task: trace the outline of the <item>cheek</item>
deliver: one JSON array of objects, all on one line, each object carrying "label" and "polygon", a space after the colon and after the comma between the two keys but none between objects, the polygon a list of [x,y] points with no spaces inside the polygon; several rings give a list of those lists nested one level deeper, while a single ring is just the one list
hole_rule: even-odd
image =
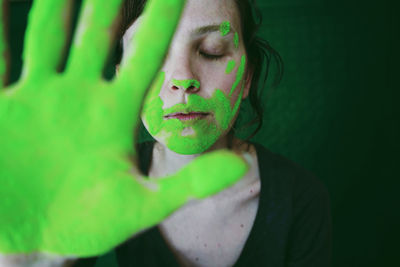
[{"label": "cheek", "polygon": [[223,68],[219,70],[217,75],[215,71],[212,75],[214,77],[213,84],[209,84],[209,86],[215,89],[220,89],[226,95],[230,102],[233,109],[236,104],[238,100],[240,100],[242,96],[243,86],[245,85],[244,76],[245,69],[246,63],[246,59],[245,55],[244,55],[234,60],[229,60],[224,63]]},{"label": "cheek", "polygon": [[[208,92],[204,93],[207,94],[209,98],[217,88],[226,93],[227,97],[228,96],[233,85],[236,79],[236,73],[237,65],[236,60],[228,60],[230,61],[225,61],[215,66],[208,66],[210,67],[205,66],[199,78],[201,79],[201,87]],[[232,68],[228,74],[227,72],[227,68]]]},{"label": "cheek", "polygon": [[159,96],[163,82],[164,84],[165,77],[165,73],[161,72],[150,89],[144,101],[141,116],[144,123],[149,132],[154,135],[160,131],[159,124],[160,126],[163,119],[163,112],[162,105],[163,107],[163,102]]},{"label": "cheek", "polygon": [[[244,54],[239,61],[234,63],[230,60],[227,64],[227,68],[232,68],[232,64],[235,64],[234,71],[231,70],[231,73],[224,75],[225,77],[224,81],[225,85],[221,91],[224,95],[220,97],[220,102],[229,103],[230,110],[224,109],[219,109],[217,113],[221,113],[218,116],[223,128],[227,128],[231,124],[235,117],[240,106],[243,94],[244,86],[245,85],[244,78],[244,73],[246,62],[246,58]],[[226,106],[225,104],[220,106]]]}]

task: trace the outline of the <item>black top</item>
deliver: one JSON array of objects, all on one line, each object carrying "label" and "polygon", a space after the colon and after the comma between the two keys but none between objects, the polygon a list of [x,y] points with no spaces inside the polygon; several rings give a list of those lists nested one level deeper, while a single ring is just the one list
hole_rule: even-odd
[{"label": "black top", "polygon": [[[270,266],[277,267],[284,266],[309,267],[318,266],[325,267],[330,266],[332,237],[329,194],[323,184],[307,171],[281,156],[271,152],[259,144],[254,143],[257,153],[261,182],[261,186],[258,210],[254,223],[246,243],[238,260],[234,266]],[[180,266],[156,226],[120,245],[112,253],[115,258],[115,265],[120,267],[135,266],[145,267],[150,266]],[[152,156],[153,142],[139,146],[139,164],[143,173],[148,173]],[[100,263],[106,257],[110,258],[109,253],[98,258],[81,259],[75,266],[94,266],[96,260]]]}]

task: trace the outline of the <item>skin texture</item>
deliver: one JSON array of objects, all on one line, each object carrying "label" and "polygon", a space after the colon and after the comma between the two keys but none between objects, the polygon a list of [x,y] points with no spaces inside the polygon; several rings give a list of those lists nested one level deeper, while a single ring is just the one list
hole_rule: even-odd
[{"label": "skin texture", "polygon": [[[184,0],[151,0],[145,10],[146,15],[132,42],[132,52],[123,59],[118,78],[110,82],[103,81],[101,74],[109,50],[112,23],[119,9],[121,0],[86,0],[65,72],[60,74],[55,71],[67,36],[62,17],[68,1],[35,0],[31,11],[25,40],[23,77],[11,87],[0,90],[0,211],[0,254],[11,254],[39,252],[59,255],[84,257],[103,254],[141,230],[155,225],[191,198],[204,198],[231,185],[246,173],[248,167],[241,158],[225,150],[207,154],[198,158],[175,174],[156,180],[141,176],[131,159],[136,157],[132,135],[139,119],[141,104],[154,76],[158,72],[180,16],[184,4]],[[216,93],[214,103],[225,103],[226,94]],[[226,120],[220,119],[222,127],[226,124]],[[42,40],[50,40],[45,46]],[[193,99],[197,103],[204,103],[200,100]],[[4,58],[0,58],[0,62],[4,65]],[[150,41],[156,36],[157,42]]]},{"label": "skin texture", "polygon": [[[142,117],[143,123],[151,135],[159,142],[175,153],[186,155],[200,154],[208,150],[228,132],[236,117],[242,99],[247,96],[249,88],[246,72],[246,57],[244,45],[240,42],[240,48],[236,47],[234,37],[240,30],[240,20],[235,11],[236,7],[234,2],[225,0],[217,1],[205,0],[205,2],[191,0],[185,10],[181,22],[175,35],[161,73],[151,88],[143,106]],[[127,31],[124,37],[124,45],[128,46],[130,38],[135,35],[136,28],[140,23],[140,17]],[[206,114],[206,116],[183,120],[172,116],[178,113],[184,114],[195,113]],[[188,89],[189,81],[198,81],[197,86]],[[207,7],[215,12],[206,12]]]},{"label": "skin texture", "polygon": [[236,32],[234,36],[234,40],[235,48],[238,48],[239,46],[239,36],[237,32]]}]

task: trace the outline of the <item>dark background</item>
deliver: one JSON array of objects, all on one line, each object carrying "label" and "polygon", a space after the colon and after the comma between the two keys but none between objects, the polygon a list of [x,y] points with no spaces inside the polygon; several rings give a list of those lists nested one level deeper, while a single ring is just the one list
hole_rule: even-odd
[{"label": "dark background", "polygon": [[[399,161],[399,133],[396,127],[399,123],[397,110],[399,61],[399,11],[397,2],[388,0],[373,1],[315,0],[257,0],[263,15],[263,26],[260,33],[281,55],[285,64],[285,74],[281,84],[275,91],[265,88],[266,104],[264,126],[254,140],[298,163],[317,175],[327,187],[331,197],[334,241],[333,266],[400,266],[400,259],[396,256],[400,248],[397,232],[399,209],[398,193],[400,176],[396,165]],[[11,81],[17,80],[20,73],[23,36],[26,25],[26,17],[32,1],[11,1],[9,12],[9,39],[12,62],[11,69]],[[43,40],[45,46],[48,40]]]}]

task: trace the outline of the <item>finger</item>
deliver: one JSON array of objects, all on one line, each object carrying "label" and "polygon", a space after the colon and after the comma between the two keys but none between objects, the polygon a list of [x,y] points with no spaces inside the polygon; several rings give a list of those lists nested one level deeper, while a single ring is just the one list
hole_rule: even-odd
[{"label": "finger", "polygon": [[6,85],[8,76],[8,55],[7,51],[6,30],[6,13],[7,8],[6,5],[6,1],[0,0],[0,24],[1,22],[0,29],[0,88],[4,87]]},{"label": "finger", "polygon": [[[78,26],[71,49],[71,53],[70,60],[67,65],[67,72],[71,73],[75,76],[79,75],[83,75],[86,77],[100,77],[103,70],[113,37],[115,26],[118,24],[115,19],[120,9],[120,4],[122,0],[85,0],[83,4],[82,11],[80,15]],[[113,23],[115,20],[114,26],[113,28]]]},{"label": "finger", "polygon": [[121,97],[121,102],[126,110],[125,115],[132,118],[139,112],[146,90],[150,85],[158,70],[164,58],[178,22],[186,0],[151,0],[146,6],[140,27],[135,35],[128,53],[123,58],[119,74],[115,82]]},{"label": "finger", "polygon": [[22,73],[23,77],[29,77],[39,75],[47,75],[56,71],[58,66],[61,62],[62,57],[66,47],[68,35],[68,28],[73,0],[35,0],[29,15],[25,39],[23,55],[24,64]]},{"label": "finger", "polygon": [[[206,154],[196,159],[173,176],[159,179],[153,182],[155,192],[152,201],[143,201],[149,205],[145,209],[141,215],[142,221],[148,225],[141,225],[141,227],[146,228],[159,222],[165,218],[175,210],[184,204],[189,200],[195,198],[204,198],[220,191],[232,185],[246,174],[248,167],[243,158],[235,154],[224,150],[219,151]],[[154,212],[145,212],[150,210]],[[151,179],[147,183],[151,183]]]}]

